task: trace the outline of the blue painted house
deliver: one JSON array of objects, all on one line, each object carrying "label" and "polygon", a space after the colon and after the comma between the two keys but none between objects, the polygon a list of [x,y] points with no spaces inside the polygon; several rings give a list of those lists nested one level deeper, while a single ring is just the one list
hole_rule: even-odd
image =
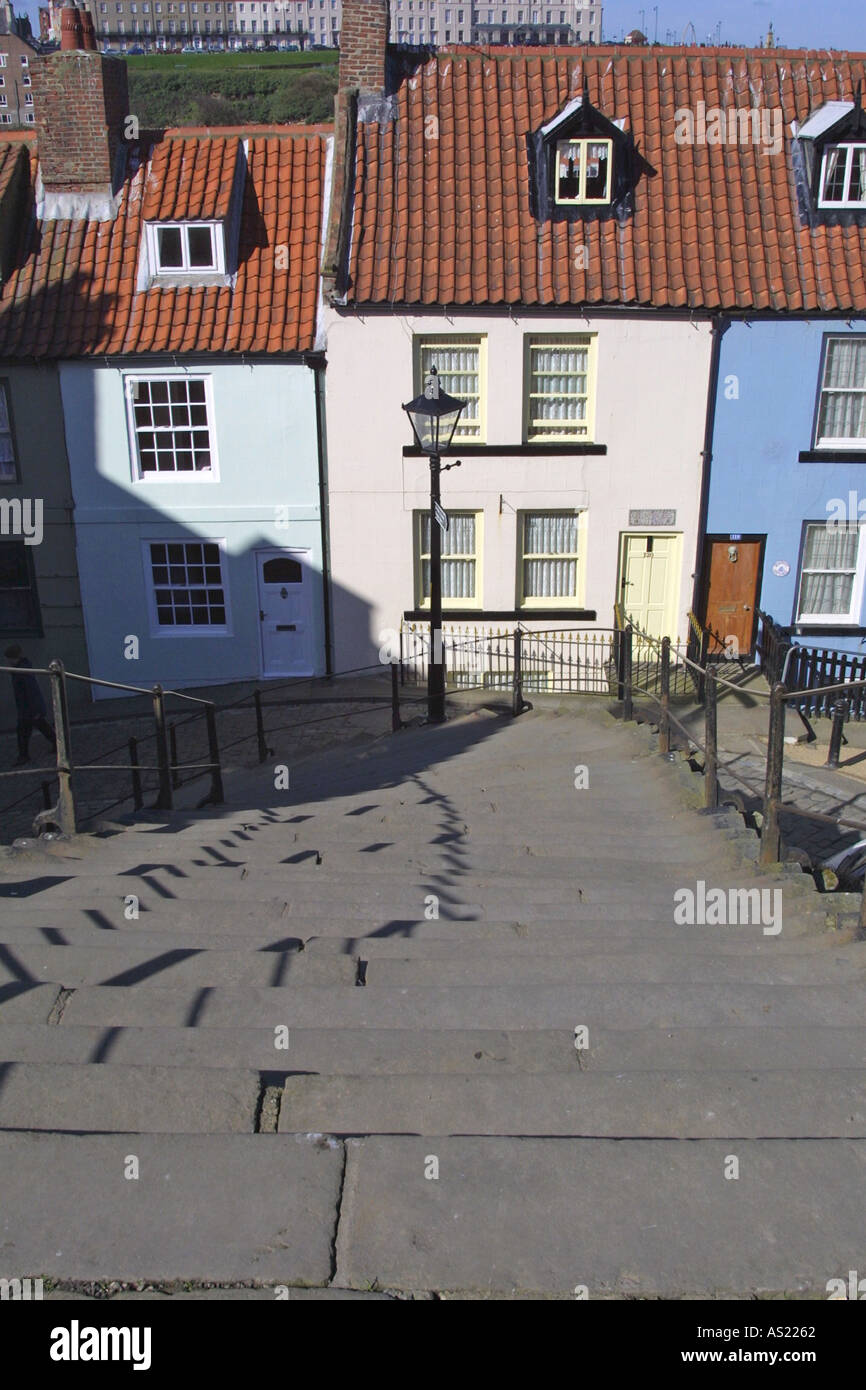
[{"label": "blue painted house", "polygon": [[815,59],[776,54],[760,60],[763,99],[783,109],[785,137],[778,156],[737,149],[747,239],[737,299],[717,317],[715,362],[708,415],[703,536],[697,559],[694,612],[711,634],[710,651],[734,650],[745,656],[754,651],[760,609],[801,644],[859,654],[866,652],[866,123],[860,97],[866,67],[863,58]]},{"label": "blue painted house", "polygon": [[126,63],[75,50],[51,55],[34,64],[38,145],[31,161],[32,218],[0,297],[0,357],[42,362],[57,374],[74,508],[75,541],[90,672],[104,680],[171,687],[320,674],[328,668],[323,389],[324,361],[319,266],[333,143],[328,127],[295,127],[171,131],[124,140]]}]

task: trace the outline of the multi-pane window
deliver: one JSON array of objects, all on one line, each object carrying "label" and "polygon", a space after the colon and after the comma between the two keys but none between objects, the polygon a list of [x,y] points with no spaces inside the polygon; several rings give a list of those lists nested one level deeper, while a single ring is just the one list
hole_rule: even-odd
[{"label": "multi-pane window", "polygon": [[575,601],[578,593],[578,515],[573,512],[526,512],[520,518],[521,563],[521,604],[531,606],[556,605]]},{"label": "multi-pane window", "polygon": [[527,427],[526,434],[527,442],[557,441],[592,441],[593,435],[595,358],[596,340],[594,335],[549,335],[528,340],[528,378],[526,411]]},{"label": "multi-pane window", "polygon": [[453,437],[455,443],[461,441],[482,443],[485,439],[485,417],[483,393],[484,357],[485,338],[476,337],[417,339],[417,388],[420,393],[432,366],[437,368],[440,389],[466,403]]},{"label": "multi-pane window", "polygon": [[221,546],[213,541],[151,542],[146,545],[149,566],[155,626],[160,629],[218,628],[225,629],[227,625],[227,605]]},{"label": "multi-pane window", "polygon": [[863,528],[855,523],[831,524],[826,521],[807,525],[805,530],[796,619],[801,622],[857,623],[862,599],[864,559]]},{"label": "multi-pane window", "polygon": [[831,145],[825,149],[822,162],[819,206],[832,208],[866,208],[866,144]]},{"label": "multi-pane window", "polygon": [[0,381],[0,482],[16,481],[18,476],[16,456],[9,407],[8,383]]},{"label": "multi-pane window", "polygon": [[[480,514],[469,512],[448,512],[449,527],[441,536],[441,552],[442,596],[443,606],[466,607],[480,606],[479,560],[481,519]],[[431,520],[429,511],[416,513],[416,552],[417,598],[419,607],[429,607],[431,594]]]},{"label": "multi-pane window", "polygon": [[842,337],[829,337],[826,342],[823,376],[816,431],[816,446],[827,445],[862,448],[866,445],[866,337],[849,335]]},{"label": "multi-pane window", "polygon": [[1,540],[0,545],[0,630],[5,634],[18,634],[41,635],[41,620],[31,550],[23,540]]},{"label": "multi-pane window", "polygon": [[208,383],[205,378],[182,376],[165,379],[133,378],[126,380],[137,459],[138,477],[146,477],[204,474],[213,476],[214,462],[208,406]]},{"label": "multi-pane window", "polygon": [[557,141],[556,150],[555,200],[557,204],[605,204],[611,201],[612,140],[576,138]]}]

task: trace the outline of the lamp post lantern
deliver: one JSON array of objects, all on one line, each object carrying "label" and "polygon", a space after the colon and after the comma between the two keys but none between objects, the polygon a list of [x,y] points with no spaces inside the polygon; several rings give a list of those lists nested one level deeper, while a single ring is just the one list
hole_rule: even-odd
[{"label": "lamp post lantern", "polygon": [[[441,453],[449,447],[466,402],[453,397],[440,389],[437,369],[433,365],[425,380],[423,393],[402,406],[409,418],[418,446],[429,457],[430,475],[430,657],[428,667],[428,720],[441,723],[445,717],[445,672],[442,642],[442,591],[441,554],[442,526],[448,526],[441,505],[440,483]],[[460,466],[455,462],[444,467]]]}]

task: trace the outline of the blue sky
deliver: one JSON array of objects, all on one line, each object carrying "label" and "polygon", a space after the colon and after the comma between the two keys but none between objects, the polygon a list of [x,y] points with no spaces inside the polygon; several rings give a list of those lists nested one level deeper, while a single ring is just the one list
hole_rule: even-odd
[{"label": "blue sky", "polygon": [[[754,46],[773,22],[777,36],[788,46],[817,48],[830,47],[861,51],[866,50],[866,3],[862,0],[835,0],[831,5],[813,0],[661,0],[658,6],[658,38],[664,42],[670,29],[679,43],[686,26],[692,21],[700,41],[705,41],[721,20],[721,40]],[[655,37],[654,5],[631,4],[631,0],[609,0],[604,6],[605,38],[618,39],[621,34],[641,25],[641,9],[645,12],[648,37]],[[34,31],[38,34],[38,3],[14,0],[16,13],[25,12],[30,16]]]},{"label": "blue sky", "polygon": [[[817,48],[831,47],[859,51],[866,49],[866,3],[862,0],[835,0],[831,5],[813,0],[660,0],[658,7],[658,39],[664,42],[670,29],[680,43],[685,27],[692,21],[700,43],[706,40],[721,20],[721,40],[754,47],[772,23],[778,39],[787,46]],[[645,32],[651,40],[655,35],[654,5],[632,4],[630,0],[609,0],[604,6],[604,29],[606,38],[619,38],[620,34],[641,25],[641,10],[646,14]]]}]

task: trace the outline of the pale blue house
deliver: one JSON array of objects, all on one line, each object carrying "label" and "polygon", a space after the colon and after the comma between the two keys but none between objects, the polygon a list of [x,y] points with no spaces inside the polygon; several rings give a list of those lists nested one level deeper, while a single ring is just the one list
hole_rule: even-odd
[{"label": "pale blue house", "polygon": [[105,148],[95,151],[105,181],[78,186],[69,139],[87,138],[79,121],[58,150],[51,123],[39,126],[38,164],[32,159],[31,192],[36,215],[0,295],[0,357],[43,362],[58,373],[89,670],[103,680],[170,687],[317,675],[331,669],[328,628],[326,484],[320,264],[333,154],[329,128],[278,127],[240,132],[174,131],[124,144],[116,124],[124,111],[125,64],[78,52],[45,60],[64,66],[64,82],[46,100],[95,103],[107,132]]}]

